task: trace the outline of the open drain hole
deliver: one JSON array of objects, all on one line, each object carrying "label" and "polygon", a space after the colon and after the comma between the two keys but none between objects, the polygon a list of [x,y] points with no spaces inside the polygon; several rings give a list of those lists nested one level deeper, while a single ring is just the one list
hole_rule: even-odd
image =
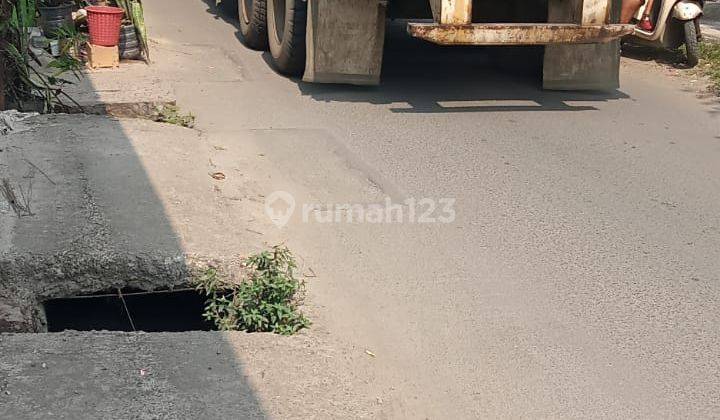
[{"label": "open drain hole", "polygon": [[216,329],[213,323],[205,321],[202,316],[205,304],[205,297],[193,289],[148,292],[124,288],[120,293],[116,289],[95,294],[47,300],[43,303],[47,322],[48,332],[59,332],[67,330],[88,331],[104,330],[113,331],[176,332],[193,331],[208,331]]}]

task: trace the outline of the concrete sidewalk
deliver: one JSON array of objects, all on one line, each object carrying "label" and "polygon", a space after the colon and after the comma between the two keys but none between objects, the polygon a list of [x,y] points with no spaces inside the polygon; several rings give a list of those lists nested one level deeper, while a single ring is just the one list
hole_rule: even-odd
[{"label": "concrete sidewalk", "polygon": [[[4,264],[0,302],[14,300],[25,315],[25,322],[10,330],[42,329],[31,324],[33,308],[42,300],[129,286],[128,279],[139,289],[153,289],[187,284],[194,266],[210,258],[230,267],[237,257],[259,249],[272,239],[247,230],[264,231],[261,199],[245,175],[255,165],[232,151],[222,150],[223,138],[215,136],[211,142],[198,131],[142,120],[120,120],[99,116],[71,115],[36,116],[34,129],[4,137],[1,173],[18,195],[30,191],[31,215],[18,216],[5,204],[2,216],[4,234],[0,240],[0,256]],[[215,172],[225,172],[226,179],[218,182],[209,175]]]},{"label": "concrete sidewalk", "polygon": [[[269,169],[257,152],[227,147],[228,135],[217,133],[210,136],[195,130],[141,120],[89,115],[48,115],[28,119],[30,130],[0,137],[0,179],[6,179],[16,192],[28,196],[32,215],[18,216],[4,199],[0,205],[0,330],[42,331],[40,305],[45,299],[130,287],[148,290],[186,285],[194,272],[210,263],[232,275],[239,257],[280,242],[263,215],[264,201],[256,184]],[[380,406],[370,394],[359,391],[371,375],[362,378],[349,376],[349,371],[370,371],[371,359],[359,349],[334,342],[317,326],[311,330],[290,338],[267,334],[200,332],[171,334],[83,333],[36,334],[0,334],[0,405],[6,418],[45,418],[55,416],[71,418],[252,418],[373,417]],[[209,174],[222,171],[227,178],[220,182]],[[313,318],[313,307],[303,308]]]},{"label": "concrete sidewalk", "polygon": [[268,334],[190,332],[186,333],[89,333],[67,332],[55,334],[0,334],[0,417],[8,419],[38,419],[57,418],[80,419],[115,418],[151,419],[290,418],[376,418],[379,404],[355,393],[346,373],[349,365],[358,370],[372,362],[360,359],[350,352],[325,346],[315,338],[303,335],[287,339]]},{"label": "concrete sidewalk", "polygon": [[[210,264],[233,276],[240,257],[279,243],[284,239],[264,214],[264,184],[275,169],[260,150],[253,149],[253,131],[195,130],[143,120],[81,114],[36,116],[28,120],[29,130],[0,137],[0,175],[18,195],[28,197],[29,213],[18,215],[7,201],[0,197],[0,331],[43,331],[42,301],[49,299],[130,287],[147,290],[187,285],[192,276]],[[0,404],[3,416],[10,418],[243,418],[376,417],[385,406],[366,387],[373,377],[373,359],[361,349],[332,339],[320,324],[292,338],[277,335],[209,332],[136,334],[80,332],[0,334]],[[212,85],[243,77],[216,48],[187,47],[203,59],[164,49],[158,41],[154,65],[132,64],[115,73],[108,71],[93,72],[73,91],[84,106],[174,101],[176,83],[192,83],[195,76]],[[307,304],[302,310],[315,320],[315,308]],[[206,67],[209,62],[222,64],[214,72]],[[222,181],[210,176],[218,171],[226,176]],[[172,73],[178,66],[186,70],[182,75]]]}]

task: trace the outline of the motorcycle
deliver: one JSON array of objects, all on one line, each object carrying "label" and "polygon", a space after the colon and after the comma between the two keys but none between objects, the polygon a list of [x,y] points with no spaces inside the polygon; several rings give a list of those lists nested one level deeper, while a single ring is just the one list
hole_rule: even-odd
[{"label": "motorcycle", "polygon": [[677,49],[684,45],[686,49],[687,65],[692,68],[699,63],[699,42],[701,35],[699,20],[703,13],[704,0],[657,0],[653,6],[653,10],[645,13],[647,2],[638,11],[635,17],[638,21],[649,15],[654,24],[653,30],[646,30],[637,25],[634,32],[629,36],[632,42],[653,47],[661,47],[673,50]]}]

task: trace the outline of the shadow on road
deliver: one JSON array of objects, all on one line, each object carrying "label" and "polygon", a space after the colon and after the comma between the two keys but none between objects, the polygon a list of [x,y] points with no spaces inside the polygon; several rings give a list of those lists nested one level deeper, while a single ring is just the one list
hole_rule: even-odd
[{"label": "shadow on road", "polygon": [[234,4],[231,6],[227,6],[228,2],[217,4],[215,0],[201,0],[207,7],[206,12],[211,15],[217,20],[221,20],[237,29],[236,36],[239,41],[241,41],[239,29],[239,18],[238,11]]},{"label": "shadow on road", "polygon": [[686,58],[684,53],[679,50],[671,50],[660,48],[656,48],[628,43],[623,43],[622,48],[622,56],[628,58],[640,61],[654,61],[655,63],[670,66],[679,69],[687,69]]},{"label": "shadow on road", "polygon": [[497,112],[510,111],[576,111],[595,110],[595,106],[571,104],[567,102],[594,102],[628,98],[625,94],[617,90],[606,92],[551,92],[542,90],[542,71],[543,47],[443,47],[412,38],[405,32],[405,22],[398,21],[391,24],[388,29],[383,67],[382,85],[377,87],[361,87],[297,83],[302,93],[320,101],[361,102],[376,104],[400,104],[391,111],[399,113]]},{"label": "shadow on road", "polygon": [[[584,111],[598,109],[591,105],[569,104],[569,102],[598,102],[628,98],[626,94],[618,90],[603,92],[551,92],[542,90],[543,47],[443,47],[412,38],[406,33],[406,21],[398,20],[388,24],[381,86],[372,87],[307,83],[296,78],[290,79],[296,82],[302,94],[309,96],[318,101],[333,102],[362,102],[374,104],[399,104],[391,111],[398,113],[435,113],[529,111]],[[216,7],[214,0],[202,0],[208,7],[207,12],[237,28],[239,24],[236,13]],[[269,67],[273,68],[272,59],[267,51],[262,57]],[[239,43],[243,42],[237,31],[236,35]]]}]

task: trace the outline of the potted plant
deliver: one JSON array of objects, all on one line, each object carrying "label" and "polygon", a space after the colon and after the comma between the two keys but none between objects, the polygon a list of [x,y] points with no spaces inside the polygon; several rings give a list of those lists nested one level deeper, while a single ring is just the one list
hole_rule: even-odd
[{"label": "potted plant", "polygon": [[62,26],[56,30],[56,37],[60,43],[61,54],[66,54],[75,59],[80,60],[81,58],[81,52],[83,47],[88,40],[88,35],[80,31],[73,25],[69,26]]},{"label": "potted plant", "polygon": [[38,10],[40,14],[40,18],[41,26],[46,37],[55,37],[58,28],[70,26],[74,24],[72,16],[72,12],[75,4],[66,0],[39,0],[38,6]]},{"label": "potted plant", "polygon": [[7,94],[12,106],[24,111],[32,111],[51,112],[57,109],[67,109],[67,104],[63,101],[68,100],[76,106],[80,106],[62,89],[69,82],[61,77],[66,71],[73,71],[77,76],[78,60],[51,61],[47,66],[54,69],[53,74],[49,74],[39,67],[41,63],[31,50],[29,43],[28,35],[34,22],[35,12],[35,6],[33,0],[18,0],[10,9],[10,19],[0,22],[0,45],[0,61],[4,70],[0,77],[5,84],[3,93]]}]

